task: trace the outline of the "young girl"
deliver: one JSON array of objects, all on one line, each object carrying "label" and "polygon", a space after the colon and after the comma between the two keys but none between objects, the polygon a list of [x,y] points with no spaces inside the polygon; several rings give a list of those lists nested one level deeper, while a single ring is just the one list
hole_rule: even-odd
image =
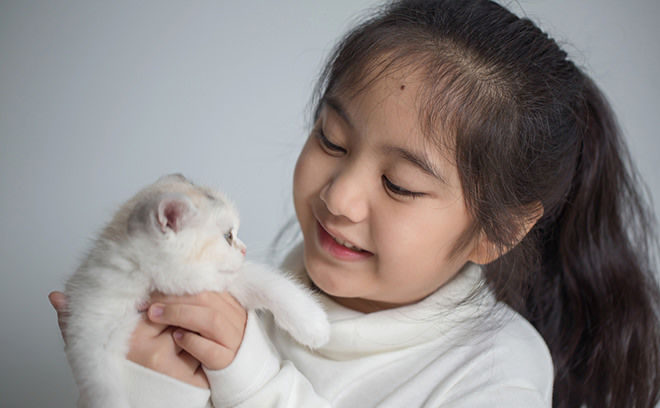
[{"label": "young girl", "polygon": [[[229,295],[209,293],[183,297],[155,297],[147,318],[135,332],[126,367],[135,406],[146,407],[374,407],[652,407],[660,397],[660,352],[659,297],[649,255],[653,250],[652,219],[637,192],[639,186],[608,104],[592,81],[537,26],[486,0],[396,1],[350,32],[336,49],[319,82],[313,129],[298,159],[294,180],[294,203],[304,242],[289,255],[284,265],[320,293],[332,323],[330,343],[314,351],[300,346],[274,327],[268,315],[247,314]],[[56,292],[50,298],[60,311],[65,300]]]}]

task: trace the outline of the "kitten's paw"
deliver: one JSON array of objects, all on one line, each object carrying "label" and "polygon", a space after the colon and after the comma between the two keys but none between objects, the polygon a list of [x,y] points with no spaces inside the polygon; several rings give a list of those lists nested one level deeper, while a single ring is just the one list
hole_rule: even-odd
[{"label": "kitten's paw", "polygon": [[325,312],[319,305],[314,304],[314,307],[308,308],[303,312],[299,312],[300,316],[289,323],[275,320],[279,326],[286,331],[299,343],[313,349],[317,348],[325,344],[329,340],[330,334],[330,325]]},{"label": "kitten's paw", "polygon": [[330,325],[326,318],[325,319],[312,322],[308,322],[305,324],[291,330],[290,333],[296,341],[305,346],[315,349],[323,345],[328,342],[330,334]]}]

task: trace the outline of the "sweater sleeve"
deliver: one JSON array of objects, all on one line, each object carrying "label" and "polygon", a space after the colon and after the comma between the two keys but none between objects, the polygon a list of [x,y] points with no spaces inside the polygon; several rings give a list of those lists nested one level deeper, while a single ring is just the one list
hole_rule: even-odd
[{"label": "sweater sleeve", "polygon": [[290,361],[281,361],[279,354],[268,338],[258,316],[250,311],[242,344],[234,360],[231,365],[221,370],[205,370],[211,386],[211,399],[215,408],[238,407],[247,408],[251,407],[266,408],[331,407],[330,403],[318,395],[311,384],[295,367]]},{"label": "sweater sleeve", "polygon": [[201,388],[190,385],[154,371],[128,360],[125,360],[124,371],[127,384],[127,391],[131,407],[150,408],[178,408],[182,407],[191,408],[210,408],[210,390]]}]

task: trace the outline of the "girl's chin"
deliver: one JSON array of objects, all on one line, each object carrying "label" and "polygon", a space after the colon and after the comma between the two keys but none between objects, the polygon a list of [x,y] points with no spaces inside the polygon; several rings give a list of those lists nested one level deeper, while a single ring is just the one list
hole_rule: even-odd
[{"label": "girl's chin", "polygon": [[359,286],[354,283],[347,282],[343,285],[337,280],[337,276],[332,276],[333,273],[332,268],[326,269],[327,265],[319,265],[309,264],[306,262],[308,275],[314,288],[324,294],[336,303],[346,308],[363,313],[370,313],[402,306],[398,304],[372,300],[359,297],[360,295],[354,291]]},{"label": "girl's chin", "polygon": [[308,260],[306,257],[305,261],[307,273],[314,287],[329,296],[339,296],[342,292],[336,283],[336,280],[330,275],[333,274],[332,268],[325,265],[321,265],[313,260]]}]

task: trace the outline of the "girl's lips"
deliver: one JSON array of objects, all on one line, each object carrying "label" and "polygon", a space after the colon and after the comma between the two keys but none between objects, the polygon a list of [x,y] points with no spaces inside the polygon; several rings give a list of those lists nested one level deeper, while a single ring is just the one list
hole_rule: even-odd
[{"label": "girl's lips", "polygon": [[321,224],[317,220],[317,235],[320,246],[323,249],[335,258],[346,261],[355,261],[364,259],[373,256],[372,252],[352,249],[338,243],[333,236],[329,234]]}]

